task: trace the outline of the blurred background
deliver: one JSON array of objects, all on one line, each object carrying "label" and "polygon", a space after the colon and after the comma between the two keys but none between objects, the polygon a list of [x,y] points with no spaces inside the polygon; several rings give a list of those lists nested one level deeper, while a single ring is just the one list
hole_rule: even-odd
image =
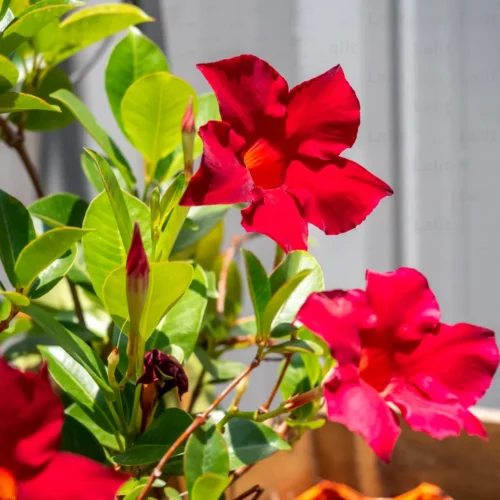
[{"label": "blurred background", "polygon": [[[326,238],[318,231],[312,230],[314,241],[311,250],[323,267],[328,288],[363,287],[365,269],[387,271],[403,265],[416,267],[428,277],[441,305],[445,322],[471,322],[500,331],[500,292],[497,285],[500,277],[500,196],[496,195],[500,179],[500,1],[492,0],[252,0],[243,3],[232,0],[143,0],[138,4],[158,21],[140,28],[166,51],[172,73],[189,81],[200,92],[210,89],[194,65],[249,52],[267,60],[293,85],[317,75],[340,63],[362,104],[361,127],[355,147],[347,154],[394,187],[395,196],[384,200],[362,226],[344,235]],[[66,189],[88,198],[92,196],[79,165],[82,146],[95,146],[78,122],[61,131],[29,137],[29,147],[48,193]],[[77,85],[73,88],[119,145],[139,173],[142,167],[141,161],[115,124],[104,90],[104,71],[110,51],[119,39],[118,35],[109,44],[92,46],[71,60],[66,68]],[[13,151],[0,144],[1,165],[0,187],[28,203],[36,198],[28,178]],[[256,382],[247,405],[260,404],[266,380],[277,367],[270,363],[255,373]],[[270,264],[275,251],[273,243],[259,238],[248,245]],[[500,376],[481,404],[500,407]],[[226,228],[226,238],[243,231],[239,224],[239,214],[234,211]]]}]

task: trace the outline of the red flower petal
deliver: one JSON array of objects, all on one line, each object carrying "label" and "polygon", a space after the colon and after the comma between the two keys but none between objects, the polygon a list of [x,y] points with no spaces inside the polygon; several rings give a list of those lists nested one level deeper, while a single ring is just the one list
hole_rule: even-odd
[{"label": "red flower petal", "polygon": [[394,272],[380,273],[367,271],[367,281],[366,290],[368,301],[374,310],[378,320],[377,327],[389,335],[396,335],[397,339],[404,342],[409,341],[419,341],[425,333],[434,332],[438,326],[441,316],[438,303],[433,293],[430,289],[426,278],[417,270],[410,268],[400,268]]},{"label": "red flower petal", "polygon": [[20,499],[41,500],[89,500],[110,500],[114,498],[121,485],[130,478],[127,474],[117,472],[110,468],[84,457],[68,453],[60,452],[53,458],[40,474],[19,483],[19,495]]},{"label": "red flower petal", "polygon": [[424,432],[437,439],[453,436],[458,436],[464,429],[468,434],[486,437],[486,432],[478,419],[474,416],[456,400],[436,402],[426,398],[420,390],[409,385],[400,385],[392,388],[385,398],[400,408],[404,419],[413,430]]},{"label": "red flower petal", "polygon": [[298,312],[296,319],[324,339],[329,346],[333,356],[340,364],[353,363],[358,363],[361,355],[361,343],[358,331],[359,323],[369,324],[373,318],[367,304],[364,292],[360,290],[353,290],[346,292],[339,290],[334,290],[328,292],[312,293]]},{"label": "red flower petal", "polygon": [[306,165],[299,161],[293,161],[288,167],[285,182],[289,189],[300,201],[304,209],[307,220],[329,235],[333,235],[346,232],[361,224],[377,205],[382,198],[392,194],[392,190],[389,186],[356,163],[343,158],[337,158],[328,163],[315,163],[311,161]]},{"label": "red flower petal", "polygon": [[282,120],[285,116],[288,91],[288,85],[281,75],[266,62],[252,55],[242,55],[237,57],[206,64],[198,64],[197,66],[209,83],[214,91],[218,100],[222,119],[230,124],[235,131],[247,140],[248,145],[259,137],[266,137],[275,135],[276,119]]},{"label": "red flower petal", "polygon": [[382,460],[388,461],[398,437],[401,432],[396,420],[395,416],[377,391],[361,380],[356,367],[351,365],[336,366],[324,382],[324,393],[327,407],[328,419],[346,425],[351,431],[359,433],[368,443]]},{"label": "red flower petal", "polygon": [[458,398],[460,404],[467,408],[473,405],[483,396],[490,385],[499,363],[499,352],[494,338],[494,334],[491,330],[468,324],[459,324],[452,326],[441,324],[438,334],[432,335],[426,335],[416,349],[409,353],[396,353],[394,360],[396,371],[407,377],[418,377],[422,380],[423,375],[428,375],[432,380],[441,385]]},{"label": "red flower petal", "polygon": [[286,129],[290,149],[298,154],[315,158],[330,159],[353,145],[355,141],[360,123],[360,105],[355,93],[347,81],[340,66],[336,66],[323,74],[296,86],[289,92],[289,102],[287,109]]},{"label": "red flower petal", "polygon": [[50,385],[47,369],[43,366],[39,373],[24,373],[7,365],[5,361],[0,358],[0,466],[11,471],[17,479],[34,474],[38,469],[46,464],[56,453],[60,444],[60,437],[63,420],[63,407]]},{"label": "red flower petal", "polygon": [[189,206],[198,205],[230,204],[251,201],[251,191],[254,186],[252,179],[248,171],[237,157],[244,145],[243,139],[235,133],[226,122],[211,121],[201,128],[199,132],[204,144],[204,151],[201,161],[200,167],[191,180],[180,204]]},{"label": "red flower petal", "polygon": [[242,225],[247,231],[261,233],[266,235],[275,241],[287,252],[300,249],[307,249],[308,228],[294,197],[281,188],[266,190],[255,188],[253,192],[254,199],[250,205],[242,211]]}]

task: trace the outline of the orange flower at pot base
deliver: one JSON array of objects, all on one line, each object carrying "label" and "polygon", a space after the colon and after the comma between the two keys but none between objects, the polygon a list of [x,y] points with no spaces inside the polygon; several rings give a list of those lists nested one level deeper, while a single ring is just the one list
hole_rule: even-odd
[{"label": "orange flower at pot base", "polygon": [[[323,481],[308,490],[299,496],[296,500],[392,500],[388,499],[367,497],[347,486],[343,484],[327,481]],[[408,492],[391,499],[393,500],[454,500],[443,491],[438,486],[423,482],[420,486]]]}]

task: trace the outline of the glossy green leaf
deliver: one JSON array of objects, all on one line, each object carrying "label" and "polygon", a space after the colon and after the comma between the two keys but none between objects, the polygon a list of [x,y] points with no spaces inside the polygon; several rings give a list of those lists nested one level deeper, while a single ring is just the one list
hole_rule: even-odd
[{"label": "glossy green leaf", "polygon": [[69,249],[59,258],[55,260],[48,266],[44,270],[39,273],[30,290],[29,295],[30,297],[35,299],[41,297],[47,293],[58,284],[71,268],[77,256],[77,246],[75,245]]},{"label": "glossy green leaf", "polygon": [[166,495],[169,500],[182,500],[182,498],[179,492],[173,488],[169,487],[165,487],[164,491]]},{"label": "glossy green leaf", "polygon": [[290,445],[279,436],[276,432],[266,425],[242,418],[232,418],[225,426],[225,430],[223,436],[228,446],[231,470],[260,461],[270,456],[278,451],[290,449]]},{"label": "glossy green leaf", "polygon": [[54,51],[53,56],[49,58],[52,65],[58,63],[86,47],[98,41],[108,37],[133,25],[153,21],[153,19],[136,6],[122,3],[91,6],[81,9],[64,19],[60,26],[60,43]]},{"label": "glossy green leaf", "polygon": [[17,280],[15,272],[15,263],[19,255],[25,246],[36,237],[32,221],[28,209],[18,200],[0,189],[0,258],[2,262],[6,273],[12,285],[16,285]]},{"label": "glossy green leaf", "polygon": [[53,112],[60,112],[60,108],[49,104],[43,100],[33,95],[23,93],[7,92],[0,95],[0,113],[7,113],[34,110],[43,110]]},{"label": "glossy green leaf", "polygon": [[194,98],[193,105],[196,112],[198,106],[195,91],[187,82],[166,72],[156,72],[142,77],[134,82],[128,89],[123,97],[121,104],[121,115],[125,129],[132,143],[143,155],[147,160],[150,166],[149,175],[152,176],[157,162],[175,149],[181,140],[181,123],[190,95]]},{"label": "glossy green leaf", "polygon": [[155,260],[160,261],[165,260],[169,260],[176,240],[184,225],[189,211],[189,207],[181,206],[175,206],[172,211],[162,232],[161,233],[156,246],[155,255]]},{"label": "glossy green leaf", "polygon": [[[319,367],[319,362],[317,357],[308,355],[294,354],[291,359],[291,362],[280,385],[280,391],[284,400],[296,394],[307,392],[313,388],[314,382],[309,375],[310,370],[306,367],[306,363],[309,358]],[[313,404],[309,403],[294,411],[293,414],[301,420],[309,418],[312,414],[313,408]]]},{"label": "glossy green leaf", "polygon": [[261,332],[269,337],[273,323],[273,322],[278,316],[280,311],[284,308],[285,303],[304,280],[312,272],[309,270],[304,270],[294,276],[286,282],[277,290],[273,294],[265,308],[262,315]]},{"label": "glossy green leaf", "polygon": [[220,220],[224,218],[231,205],[216,205],[214,206],[203,206],[191,207],[188,213],[188,218],[178,236],[173,249],[173,255],[190,247],[199,241],[213,229]]},{"label": "glossy green leaf", "polygon": [[[11,1],[12,0],[0,0],[0,20],[1,22],[9,9]],[[1,34],[1,29],[0,32]]]},{"label": "glossy green leaf", "polygon": [[53,262],[60,257],[67,251],[89,231],[78,228],[61,227],[49,231],[41,235],[27,245],[21,252],[16,260],[15,271],[19,285],[24,288],[29,286],[38,275]]},{"label": "glossy green leaf", "polygon": [[31,303],[28,307],[22,307],[22,311],[32,318],[43,330],[53,338],[58,345],[78,363],[83,366],[99,387],[111,396],[113,395],[113,391],[109,386],[107,380],[107,372],[103,362],[95,351],[83,341],[58,322],[53,315],[35,304]]},{"label": "glossy green leaf", "polygon": [[132,235],[133,227],[123,193],[113,172],[110,166],[104,158],[94,151],[84,148],[85,152],[93,159],[95,167],[100,175],[105,190],[108,197],[123,244],[127,250],[130,246]]},{"label": "glossy green leaf", "polygon": [[303,340],[299,339],[294,339],[296,340],[291,340],[280,343],[271,347],[266,351],[270,352],[291,353],[296,353],[315,354],[319,355],[322,354],[322,350],[318,347],[313,347],[307,342]]},{"label": "glossy green leaf", "polygon": [[18,71],[16,67],[7,57],[0,55],[0,93],[11,89],[17,83],[19,75]]},{"label": "glossy green leaf", "polygon": [[105,464],[107,463],[105,454],[102,446],[96,438],[95,435],[77,420],[66,414],[61,434],[62,442],[60,447],[60,451],[77,454]]},{"label": "glossy green leaf", "polygon": [[[181,262],[166,262],[154,263],[150,263],[149,284],[147,298],[141,318],[140,329],[141,335],[146,340],[151,335],[167,312],[187,290],[193,278],[193,269],[190,264]],[[126,295],[126,277],[125,266],[121,266],[110,273],[103,286],[103,300],[110,315],[125,319],[128,319],[128,309]]]},{"label": "glossy green leaf", "polygon": [[194,483],[190,497],[191,500],[219,500],[226,488],[231,484],[232,480],[231,478],[214,474],[205,474],[197,479]]},{"label": "glossy green leaf", "polygon": [[[105,280],[114,269],[125,264],[128,250],[124,246],[120,235],[109,199],[106,193],[102,191],[91,203],[86,214],[83,225],[84,229],[96,229],[91,233],[87,234],[83,239],[83,247],[86,266],[97,296],[102,300],[102,291]],[[130,215],[130,219],[139,223],[147,255],[152,254],[152,248],[150,224],[151,224],[149,210],[145,204],[130,194],[123,192],[124,199]]]},{"label": "glossy green leaf", "polygon": [[85,129],[101,148],[110,159],[113,164],[120,172],[126,181],[129,188],[134,191],[136,182],[135,177],[131,169],[123,155],[104,129],[99,125],[92,114],[86,107],[82,101],[71,92],[65,89],[61,89],[51,94],[51,97],[58,101],[68,108],[74,116],[78,119]]},{"label": "glossy green leaf", "polygon": [[39,350],[45,360],[48,361],[50,373],[56,382],[72,399],[76,403],[98,414],[101,420],[106,420],[112,426],[111,418],[108,415],[108,410],[104,401],[101,390],[94,380],[83,366],[77,362],[61,347],[57,346],[39,346]]},{"label": "glossy green leaf", "polygon": [[156,72],[169,70],[168,64],[164,55],[160,48],[156,45],[137,28],[131,27],[127,35],[115,47],[111,53],[105,74],[105,86],[110,106],[115,118],[121,129],[125,132],[121,116],[121,102],[127,90],[135,81],[144,76]]},{"label": "glossy green leaf", "polygon": [[[138,438],[132,448],[125,452],[114,456],[113,458],[116,463],[126,466],[147,465],[158,462],[164,454],[181,434],[189,427],[193,420],[189,414],[177,408],[168,408],[157,418],[153,422],[148,428],[145,433]],[[177,449],[176,455],[183,453],[183,445]]]},{"label": "glossy green leaf", "polygon": [[12,291],[3,291],[3,289],[0,293],[3,296],[12,304],[16,306],[26,306],[30,304],[30,299],[24,295],[20,293]]},{"label": "glossy green leaf", "polygon": [[174,179],[172,183],[165,192],[161,198],[160,203],[160,227],[164,227],[163,226],[167,218],[175,207],[178,205],[186,187],[186,183],[184,175],[179,175]]},{"label": "glossy green leaf", "polygon": [[272,273],[270,277],[271,288],[273,294],[289,280],[302,271],[307,269],[311,270],[310,274],[300,283],[287,300],[275,319],[273,326],[283,323],[289,323],[293,322],[298,311],[308,297],[312,292],[324,290],[324,280],[322,271],[320,266],[316,259],[309,253],[302,250],[290,252],[286,257]]},{"label": "glossy green leaf", "polygon": [[35,36],[39,31],[54,20],[83,3],[75,0],[42,0],[24,10],[19,17],[6,28],[0,39],[0,54],[8,55],[24,42]]},{"label": "glossy green leaf", "polygon": [[314,345],[314,348],[316,352],[320,351],[323,358],[323,366],[320,378],[323,378],[332,367],[335,361],[332,357],[329,345],[325,341],[323,338],[307,329],[305,326],[301,326],[301,327],[297,329],[297,334],[298,338],[307,342],[310,346]]},{"label": "glossy green leaf", "polygon": [[229,472],[229,456],[226,444],[223,437],[213,424],[207,424],[191,435],[187,442],[184,455],[184,469],[188,492],[191,493],[195,482],[199,476],[209,473],[214,473],[223,476],[228,476]]},{"label": "glossy green leaf", "polygon": [[15,16],[11,9],[7,7],[7,8],[4,14],[0,19],[0,34],[14,21],[15,17]]},{"label": "glossy green leaf", "polygon": [[97,413],[96,408],[89,409],[78,405],[75,403],[66,408],[65,413],[82,424],[84,426],[91,432],[102,445],[117,451],[119,447],[114,429],[114,425],[107,415],[104,416],[102,412]]},{"label": "glossy green leaf", "polygon": [[[29,113],[25,122],[25,126],[26,130],[41,131],[56,130],[65,127],[75,120],[73,114],[66,108],[62,106],[60,114],[48,111],[34,110]],[[62,69],[54,67],[42,72],[39,82],[33,94],[51,105],[56,105],[59,103],[50,95],[60,89],[65,89],[71,92],[72,86],[68,76]]]},{"label": "glossy green leaf", "polygon": [[242,254],[244,259],[247,277],[248,286],[255,313],[258,333],[263,333],[263,318],[266,307],[271,299],[271,286],[265,269],[257,257],[250,251],[243,249]]},{"label": "glossy green leaf", "polygon": [[193,279],[187,291],[171,309],[167,313],[163,322],[161,323],[156,343],[156,347],[162,349],[168,345],[177,345],[184,351],[184,359],[188,360],[194,350],[202,324],[207,304],[207,281],[206,274],[200,266],[195,265]]},{"label": "glossy green leaf", "polygon": [[245,364],[232,360],[216,359],[211,358],[201,346],[196,346],[195,352],[203,368],[212,378],[211,382],[226,382],[224,381],[232,380],[238,376],[245,370],[246,366]]},{"label": "glossy green leaf", "polygon": [[64,226],[81,227],[86,211],[88,207],[88,203],[78,196],[70,193],[59,193],[47,196],[36,201],[28,207],[29,212],[35,217],[41,220],[47,225],[51,227],[60,227]]}]

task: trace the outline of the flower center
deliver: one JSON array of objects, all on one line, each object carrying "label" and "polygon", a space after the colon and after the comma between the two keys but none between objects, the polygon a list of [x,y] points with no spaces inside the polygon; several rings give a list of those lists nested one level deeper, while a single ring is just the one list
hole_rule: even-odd
[{"label": "flower center", "polygon": [[17,500],[17,488],[15,479],[11,473],[6,469],[0,467],[0,500]]},{"label": "flower center", "polygon": [[246,152],[243,157],[244,163],[251,175],[256,185],[264,189],[270,189],[278,187],[283,184],[285,172],[285,164],[284,155],[273,147],[266,139],[259,139]]}]

